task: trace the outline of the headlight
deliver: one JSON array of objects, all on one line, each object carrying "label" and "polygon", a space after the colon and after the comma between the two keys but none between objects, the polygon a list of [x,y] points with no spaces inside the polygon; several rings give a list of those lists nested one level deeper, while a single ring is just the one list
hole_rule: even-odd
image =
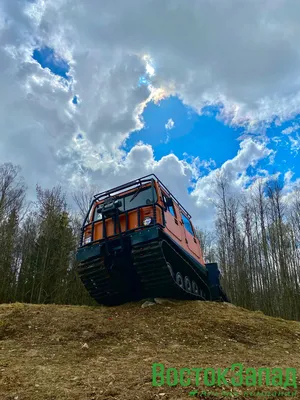
[{"label": "headlight", "polygon": [[89,236],[84,239],[84,244],[87,244],[91,242],[91,236]]},{"label": "headlight", "polygon": [[145,226],[147,226],[151,224],[152,220],[152,218],[150,217],[146,217],[145,219],[144,217],[143,224]]}]

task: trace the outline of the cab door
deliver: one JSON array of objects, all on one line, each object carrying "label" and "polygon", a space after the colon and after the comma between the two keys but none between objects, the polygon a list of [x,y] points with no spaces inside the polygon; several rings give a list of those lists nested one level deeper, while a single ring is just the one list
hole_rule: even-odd
[{"label": "cab door", "polygon": [[165,214],[166,228],[167,232],[170,236],[175,238],[180,241],[182,240],[182,230],[179,222],[180,216],[180,215],[174,204],[173,200],[169,198],[170,203],[167,207],[167,198],[166,194],[162,191],[161,190],[162,195],[162,199],[165,207]]},{"label": "cab door", "polygon": [[200,245],[198,240],[195,236],[192,225],[189,219],[182,213],[181,214],[181,224],[183,225],[184,229],[185,237],[185,241],[189,250],[198,258],[202,257],[202,254],[200,249]]}]

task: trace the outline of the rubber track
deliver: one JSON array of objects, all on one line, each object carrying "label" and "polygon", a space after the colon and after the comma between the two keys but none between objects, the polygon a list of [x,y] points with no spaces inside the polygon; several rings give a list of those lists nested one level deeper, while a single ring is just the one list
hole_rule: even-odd
[{"label": "rubber track", "polygon": [[85,287],[88,291],[92,298],[93,298],[100,304],[110,304],[116,302],[116,304],[126,300],[116,288],[113,281],[110,276],[106,268],[104,263],[104,259],[98,259],[95,261],[84,263],[82,263],[78,269],[78,273]]},{"label": "rubber track", "polygon": [[[200,275],[191,264],[186,261],[168,242],[163,240],[159,242],[153,242],[146,245],[142,244],[134,247],[132,253],[134,266],[139,276],[142,288],[143,297],[168,297],[176,299],[186,299],[190,300],[194,299],[203,300],[210,300],[210,292],[207,285]],[[181,272],[183,276],[187,275],[197,283],[199,290],[206,291],[206,298],[200,294],[194,294],[187,291],[176,283],[174,276],[176,272]],[[173,253],[172,255],[173,261],[176,257],[176,263],[170,263],[173,269],[174,275],[172,275],[167,265],[168,259],[162,248],[163,245],[169,248],[169,251]],[[188,273],[183,273],[183,267],[188,268]]]},{"label": "rubber track", "polygon": [[[171,246],[164,240],[143,244],[132,247],[133,266],[137,273],[140,281],[140,288],[139,299],[150,297],[168,297],[176,299],[197,300],[210,300],[210,292],[208,287],[198,271],[189,263]],[[79,265],[78,271],[79,276],[89,293],[99,304],[110,305],[115,305],[124,303],[132,300],[131,294],[125,291],[119,285],[123,283],[117,279],[112,277],[105,266],[104,259],[96,259]],[[172,259],[171,265],[175,272],[181,272],[183,277],[187,275],[197,283],[199,290],[206,291],[206,295],[194,294],[187,291],[176,283],[175,279],[168,267],[168,256],[163,252],[163,247],[168,250],[168,254]]]}]

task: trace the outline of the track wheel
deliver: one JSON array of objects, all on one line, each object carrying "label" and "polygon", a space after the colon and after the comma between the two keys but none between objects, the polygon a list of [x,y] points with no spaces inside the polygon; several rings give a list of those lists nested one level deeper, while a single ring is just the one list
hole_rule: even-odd
[{"label": "track wheel", "polygon": [[174,276],[174,274],[171,264],[168,262],[166,263],[170,273],[173,278]]},{"label": "track wheel", "polygon": [[178,285],[179,286],[182,288],[184,288],[184,283],[183,278],[180,272],[177,272],[176,275],[176,282]]},{"label": "track wheel", "polygon": [[188,276],[185,276],[184,281],[184,287],[187,292],[191,293],[192,291],[192,287],[191,282]]},{"label": "track wheel", "polygon": [[192,293],[198,295],[199,293],[199,289],[197,283],[194,281],[192,281]]}]

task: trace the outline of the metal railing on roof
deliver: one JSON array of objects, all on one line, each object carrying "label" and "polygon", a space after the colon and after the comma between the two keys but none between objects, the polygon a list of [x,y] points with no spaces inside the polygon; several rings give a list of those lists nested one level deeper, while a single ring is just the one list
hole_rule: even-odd
[{"label": "metal railing on roof", "polygon": [[126,183],[127,184],[120,185],[109,190],[101,192],[95,195],[94,196],[94,201],[100,200],[105,197],[109,197],[114,193],[115,195],[119,193],[116,192],[120,192],[125,189],[130,187],[134,187],[135,185],[139,186],[146,183],[151,182],[151,180],[155,179],[160,185],[164,190],[169,197],[176,203],[188,218],[191,219],[191,215],[188,212],[175,197],[167,188],[155,174],[150,174],[131,181]]}]

